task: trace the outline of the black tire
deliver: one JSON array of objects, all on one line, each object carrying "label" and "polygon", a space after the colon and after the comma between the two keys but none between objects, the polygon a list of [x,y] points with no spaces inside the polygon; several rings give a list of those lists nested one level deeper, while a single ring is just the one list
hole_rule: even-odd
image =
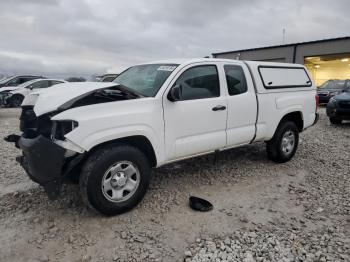
[{"label": "black tire", "polygon": [[10,107],[20,107],[24,99],[25,98],[21,95],[14,95],[14,96],[10,98]]},{"label": "black tire", "polygon": [[[290,121],[284,121],[279,124],[279,125],[272,139],[266,143],[266,147],[268,158],[273,161],[279,163],[284,163],[288,161],[294,156],[298,146],[299,136],[299,132],[297,127],[295,123]],[[286,132],[292,132],[294,136],[294,145],[290,151],[284,153],[282,145],[283,136],[288,133]]]},{"label": "black tire", "polygon": [[335,125],[338,125],[342,123],[342,120],[341,119],[333,118],[329,118],[330,122]]},{"label": "black tire", "polygon": [[[137,148],[124,144],[112,144],[104,147],[94,152],[86,161],[82,169],[79,181],[79,185],[83,200],[89,207],[105,215],[114,215],[123,213],[128,211],[137,205],[141,201],[145,194],[149,185],[151,168],[147,157]],[[131,197],[122,202],[113,202],[106,197],[103,192],[102,181],[107,170],[114,164],[119,161],[128,161],[137,167],[140,175],[138,187]]]}]

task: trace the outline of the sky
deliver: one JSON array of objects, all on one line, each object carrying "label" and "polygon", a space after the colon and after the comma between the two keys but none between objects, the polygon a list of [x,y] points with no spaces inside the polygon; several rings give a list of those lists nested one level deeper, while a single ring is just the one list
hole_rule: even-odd
[{"label": "sky", "polygon": [[282,44],[283,28],[286,28],[286,43],[291,43],[346,36],[350,36],[350,0],[344,0],[227,0],[102,0],[0,0],[0,74],[35,74],[55,76],[85,76],[106,73],[117,73],[132,65],[149,61],[173,58],[203,57],[217,52]]}]

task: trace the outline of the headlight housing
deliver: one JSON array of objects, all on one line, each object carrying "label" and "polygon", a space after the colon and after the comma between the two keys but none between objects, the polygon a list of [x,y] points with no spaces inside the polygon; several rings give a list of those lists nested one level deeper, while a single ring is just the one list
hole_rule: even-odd
[{"label": "headlight housing", "polygon": [[65,120],[63,121],[53,121],[51,135],[51,139],[54,140],[63,140],[65,139],[64,136],[72,131],[76,128],[78,127],[78,122],[71,120]]}]

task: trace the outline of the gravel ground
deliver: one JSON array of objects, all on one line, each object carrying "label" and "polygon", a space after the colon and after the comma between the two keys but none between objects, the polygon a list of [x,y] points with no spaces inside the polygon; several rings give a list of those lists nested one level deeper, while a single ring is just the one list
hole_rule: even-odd
[{"label": "gravel ground", "polygon": [[[65,186],[61,199],[50,202],[41,188],[29,180],[13,158],[20,152],[1,138],[18,130],[19,109],[0,109],[0,261],[227,261],[350,261],[350,122],[339,126],[330,125],[322,108],[320,123],[301,134],[301,142],[296,155],[292,161],[278,165],[267,160],[263,143],[243,147],[220,153],[217,163],[213,164],[213,156],[206,156],[169,165],[154,171],[150,189],[142,203],[132,211],[116,217],[104,217],[87,210],[80,200],[78,188],[73,185]],[[206,213],[196,213],[188,208],[188,195],[203,197],[214,203],[214,210]]]}]

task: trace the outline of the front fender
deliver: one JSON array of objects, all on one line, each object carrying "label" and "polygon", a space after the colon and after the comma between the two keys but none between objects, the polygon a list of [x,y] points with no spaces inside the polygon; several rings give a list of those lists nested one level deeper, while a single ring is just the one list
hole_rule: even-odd
[{"label": "front fender", "polygon": [[162,149],[162,142],[158,138],[156,133],[151,127],[144,125],[131,125],[127,126],[117,127],[107,129],[99,130],[99,131],[87,134],[83,137],[77,132],[72,132],[64,136],[69,140],[83,148],[84,150],[88,151],[97,146],[103,143],[111,141],[118,139],[123,138],[134,136],[143,136],[147,138],[150,142],[154,150],[158,163],[163,161],[162,156],[164,155]]},{"label": "front fender", "polygon": [[163,113],[161,101],[151,98],[145,98],[143,99],[138,99],[91,105],[69,109],[52,117],[52,121],[72,120],[78,122],[78,126],[72,131],[65,136],[68,140],[87,151],[100,144],[122,138],[133,136],[143,136],[148,139],[152,146],[158,161],[156,162],[161,163],[164,158],[164,128]]}]

